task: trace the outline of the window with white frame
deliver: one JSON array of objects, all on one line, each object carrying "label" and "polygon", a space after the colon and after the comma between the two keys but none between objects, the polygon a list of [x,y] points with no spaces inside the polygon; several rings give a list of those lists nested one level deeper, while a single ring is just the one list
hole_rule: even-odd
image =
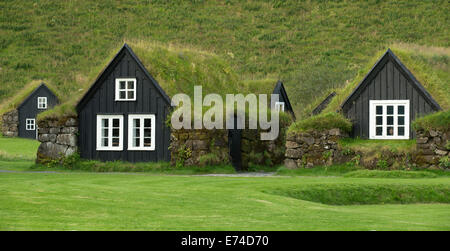
[{"label": "window with white frame", "polygon": [[26,130],[35,130],[36,126],[35,123],[35,119],[26,119]]},{"label": "window with white frame", "polygon": [[47,97],[38,97],[38,105],[37,103],[38,109],[47,109]]},{"label": "window with white frame", "polygon": [[369,100],[369,139],[409,139],[409,130],[410,120],[409,116],[410,100]]},{"label": "window with white frame", "polygon": [[275,105],[275,107],[278,111],[283,112],[284,112],[285,107],[285,103],[283,102],[276,102]]},{"label": "window with white frame", "polygon": [[119,151],[123,150],[123,115],[97,115],[97,150],[104,151]]},{"label": "window with white frame", "polygon": [[134,114],[128,116],[128,150],[144,150],[151,151],[155,150],[155,115],[150,114],[148,115],[140,115]]},{"label": "window with white frame", "polygon": [[136,99],[136,79],[134,78],[117,78],[115,84],[115,100],[118,101],[135,101]]}]

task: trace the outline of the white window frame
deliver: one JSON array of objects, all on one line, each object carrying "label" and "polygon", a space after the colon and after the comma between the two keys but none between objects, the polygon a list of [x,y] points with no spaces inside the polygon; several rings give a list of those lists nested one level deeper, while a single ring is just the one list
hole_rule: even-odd
[{"label": "white window frame", "polygon": [[[123,135],[124,128],[123,125],[123,115],[97,115],[97,145],[96,150],[99,151],[122,151],[123,149],[123,140],[124,142]],[[119,119],[119,146],[112,146],[112,133],[113,127],[112,120],[115,119]],[[108,119],[108,146],[106,147],[101,145],[102,135],[102,123],[101,123],[103,119]]]},{"label": "white window frame", "polygon": [[283,112],[285,111],[285,102],[282,102],[279,101],[275,102],[275,107],[278,111]]},{"label": "white window frame", "polygon": [[[26,121],[26,130],[28,131],[32,131],[36,130],[36,126],[35,119],[33,118],[27,118]],[[28,122],[33,122],[31,123]]]},{"label": "white window frame", "polygon": [[[369,139],[409,139],[410,133],[410,100],[369,100]],[[383,110],[382,117],[383,117],[382,128],[383,128],[382,135],[376,135],[376,106],[382,106]],[[398,106],[403,104],[404,108],[404,115],[399,115],[404,117],[404,135],[399,137],[398,132]],[[387,116],[394,116],[393,122],[394,132],[392,136],[387,136]],[[393,115],[387,115],[387,106],[394,106]]]},{"label": "white window frame", "polygon": [[[136,81],[136,78],[117,78],[115,81],[115,101],[136,101],[137,79]],[[130,81],[134,83],[134,88],[132,89],[128,89],[128,82],[130,82]],[[125,81],[125,89],[120,89],[120,82],[122,82]],[[125,91],[125,98],[121,99],[120,96],[120,91]],[[133,91],[133,97],[132,99],[128,98],[128,93],[129,91]]]},{"label": "white window frame", "polygon": [[47,97],[38,97],[37,100],[37,108],[40,109],[47,109],[48,105],[47,107]]},{"label": "white window frame", "polygon": [[[155,142],[156,126],[155,128],[156,122],[156,116],[153,114],[132,114],[128,115],[128,150],[135,151],[154,151],[155,149]],[[134,131],[133,120],[135,119],[141,119],[139,120],[147,119],[151,119],[151,145],[147,147],[143,146],[144,138],[144,123],[140,122],[140,137],[139,135],[140,142],[140,146],[136,147],[133,146],[133,129]]]}]

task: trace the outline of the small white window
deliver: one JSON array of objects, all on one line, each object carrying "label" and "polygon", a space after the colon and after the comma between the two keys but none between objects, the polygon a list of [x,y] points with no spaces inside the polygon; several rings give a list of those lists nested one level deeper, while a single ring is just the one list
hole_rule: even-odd
[{"label": "small white window", "polygon": [[128,150],[140,150],[155,151],[155,115],[128,115]]},{"label": "small white window", "polygon": [[123,115],[97,115],[97,150],[102,151],[123,151]]},{"label": "small white window", "polygon": [[278,111],[283,112],[284,112],[285,108],[285,103],[283,102],[276,102],[275,105],[275,107]]},{"label": "small white window", "polygon": [[26,130],[35,130],[36,126],[35,125],[35,119],[26,119]]},{"label": "small white window", "polygon": [[409,112],[410,104],[409,100],[370,100],[369,105],[369,139],[409,139],[409,128],[410,124],[409,117]]},{"label": "small white window", "polygon": [[115,96],[115,100],[118,101],[135,101],[136,99],[136,79],[134,78],[117,78],[115,84],[115,90],[116,88]]},{"label": "small white window", "polygon": [[47,97],[38,97],[38,109],[47,109]]}]

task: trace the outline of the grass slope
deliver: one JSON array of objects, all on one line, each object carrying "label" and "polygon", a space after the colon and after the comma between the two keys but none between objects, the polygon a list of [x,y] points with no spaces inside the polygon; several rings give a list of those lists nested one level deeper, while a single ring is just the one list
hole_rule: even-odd
[{"label": "grass slope", "polygon": [[337,2],[317,1],[280,1],[276,0],[256,1],[210,1],[206,0],[174,2],[166,1],[92,1],[84,0],[62,1],[34,0],[0,1],[2,12],[0,23],[0,100],[10,97],[30,81],[43,79],[54,85],[63,95],[62,100],[74,96],[92,82],[110,58],[111,52],[116,50],[123,41],[136,40],[155,42],[185,48],[192,48],[217,54],[229,63],[240,79],[283,79],[297,113],[330,88],[343,86],[346,80],[352,79],[377,51],[383,50],[392,43],[398,42],[445,47],[449,46],[449,5],[447,1],[341,1]]},{"label": "grass slope", "polygon": [[19,138],[8,138],[0,136],[0,160],[35,160],[38,147],[40,143],[36,140],[27,139]]}]

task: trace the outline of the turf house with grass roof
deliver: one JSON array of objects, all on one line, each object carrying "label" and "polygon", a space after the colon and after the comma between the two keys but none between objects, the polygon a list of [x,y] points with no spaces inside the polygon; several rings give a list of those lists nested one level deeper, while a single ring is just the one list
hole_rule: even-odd
[{"label": "turf house with grass roof", "polygon": [[170,140],[170,130],[165,123],[170,107],[170,99],[158,83],[150,74],[128,45],[124,44],[122,48],[98,77],[76,106],[79,123],[79,148],[80,156],[85,159],[93,159],[105,161],[113,161],[118,160],[134,162],[153,162],[170,160],[169,144]]},{"label": "turf house with grass roof", "polygon": [[[55,158],[60,151],[67,153],[78,151],[81,158],[104,161],[150,162],[169,161],[174,165],[195,165],[193,166],[232,164],[238,169],[245,168],[251,165],[267,165],[276,166],[284,160],[286,130],[295,116],[283,83],[272,80],[252,80],[252,85],[240,81],[237,74],[222,69],[229,67],[217,55],[195,51],[179,51],[158,46],[143,46],[137,43],[133,50],[125,43],[81,98],[76,106],[76,114],[71,114],[69,119],[58,118],[64,125],[53,130],[59,132],[56,138],[70,138],[70,140],[47,140],[48,135],[41,135],[43,140],[38,155],[42,161]],[[272,105],[284,112],[280,113],[280,134],[276,140],[264,141],[260,139],[261,129],[215,129],[211,130],[201,129],[174,129],[170,123],[171,101],[169,97],[183,92],[193,99],[194,93],[194,86],[202,85],[203,96],[212,93],[220,94],[223,98],[226,94],[266,94],[270,100],[270,94],[279,94],[279,102]],[[46,131],[52,131],[52,117],[42,119],[42,127],[46,127]],[[210,69],[219,69],[213,73]],[[77,132],[69,135],[65,132]]]},{"label": "turf house with grass roof", "polygon": [[340,108],[344,115],[353,122],[352,136],[364,139],[410,139],[415,137],[415,133],[411,126],[411,122],[420,117],[441,110],[440,106],[430,94],[392,51],[389,48],[352,92],[344,101],[341,105]]},{"label": "turf house with grass roof", "polygon": [[59,101],[57,97],[53,91],[49,89],[45,83],[42,83],[30,92],[31,93],[25,97],[17,107],[11,111],[4,114],[2,123],[3,127],[2,131],[5,136],[16,136],[24,138],[37,139],[37,135],[38,127],[36,121],[38,114],[54,107]]}]

